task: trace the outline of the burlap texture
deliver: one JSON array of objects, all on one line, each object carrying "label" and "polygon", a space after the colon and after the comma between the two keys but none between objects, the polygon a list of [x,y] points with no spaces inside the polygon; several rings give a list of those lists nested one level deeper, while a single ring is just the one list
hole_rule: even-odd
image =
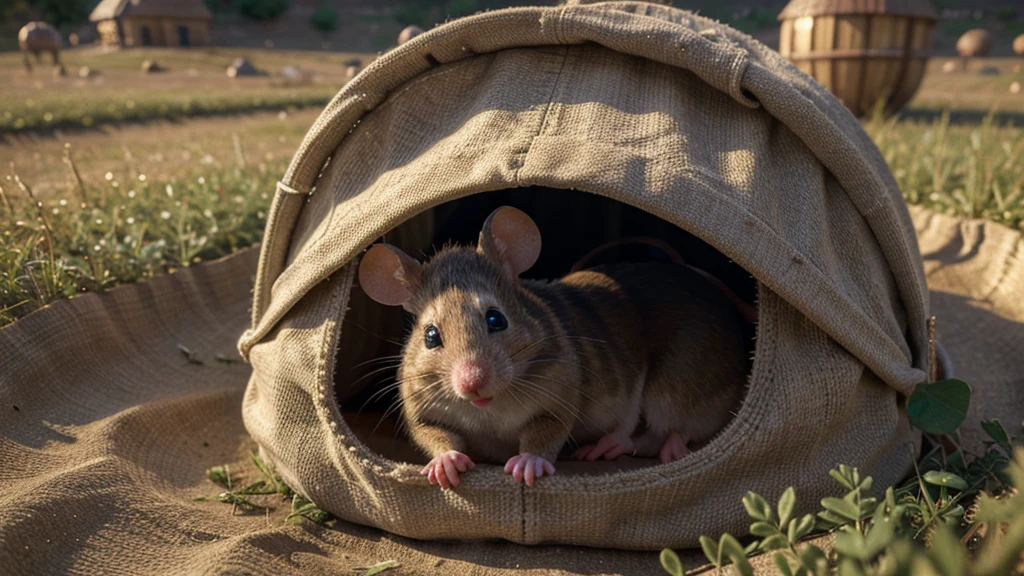
[{"label": "burlap texture", "polygon": [[[247,365],[216,362],[218,353],[230,358],[235,339],[248,323],[247,305],[257,255],[252,251],[153,281],[60,302],[0,330],[0,573],[11,576],[53,574],[270,574],[341,573],[392,558],[404,564],[395,574],[492,575],[522,573],[658,575],[656,553],[560,547],[525,547],[509,543],[419,542],[341,521],[331,530],[308,523],[285,527],[280,523],[288,505],[279,503],[272,515],[231,516],[227,505],[192,500],[218,491],[204,476],[205,468],[225,463],[250,479],[255,473],[246,455],[254,444],[245,431],[238,406],[251,371]],[[957,220],[918,209],[911,211],[918,226],[940,331],[960,374],[973,384],[975,400],[964,434],[973,443],[981,437],[977,419],[995,415],[1012,424],[1024,418],[1024,371],[1017,360],[1024,351],[1023,242],[1019,233],[989,223]],[[191,364],[177,346],[186,345],[203,364]],[[701,565],[700,553],[683,554],[689,568]],[[727,506],[740,512],[738,499]]]},{"label": "burlap texture", "polygon": [[[692,14],[652,4],[626,2],[498,11],[460,20],[433,30],[383,56],[339,93],[310,131],[274,199],[255,289],[252,324],[239,346],[254,367],[243,409],[246,427],[288,483],[339,517],[415,538],[500,538],[522,543],[558,543],[642,549],[694,546],[701,532],[742,531],[747,518],[734,504],[751,488],[773,499],[792,483],[813,503],[833,489],[825,472],[841,461],[860,467],[882,484],[898,481],[910,468],[912,435],[900,399],[926,376],[927,289],[910,218],[888,167],[858,123],[837,100],[774,53],[742,34]],[[429,485],[416,466],[382,457],[351,433],[333,393],[336,354],[358,253],[389,229],[434,206],[475,193],[533,185],[582,190],[630,204],[686,229],[744,267],[759,280],[761,313],[756,356],[747,400],[735,420],[710,445],[678,463],[599,475],[559,474],[529,489],[516,484],[496,466],[478,466],[457,491],[443,492]]]}]

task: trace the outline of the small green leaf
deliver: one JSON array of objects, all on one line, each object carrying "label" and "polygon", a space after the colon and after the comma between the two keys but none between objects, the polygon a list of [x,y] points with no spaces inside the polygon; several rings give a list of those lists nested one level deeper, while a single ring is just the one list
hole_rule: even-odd
[{"label": "small green leaf", "polygon": [[832,497],[827,497],[821,500],[821,506],[826,510],[848,521],[854,521],[858,520],[860,515],[857,506],[848,501]]},{"label": "small green leaf", "polygon": [[766,551],[780,549],[788,547],[788,542],[785,535],[777,532],[776,534],[765,539],[759,544],[758,548],[763,551]]},{"label": "small green leaf", "polygon": [[745,556],[744,553],[743,548],[735,537],[730,534],[726,533],[721,536],[719,543],[719,548],[723,555],[730,556]]},{"label": "small green leaf", "polygon": [[742,502],[749,515],[756,520],[772,523],[772,514],[771,507],[765,499],[759,495],[753,492],[748,492],[743,498]]},{"label": "small green leaf", "polygon": [[927,382],[917,385],[907,403],[907,411],[910,422],[914,427],[931,434],[950,434],[956,431],[966,417],[971,395],[971,387],[961,380],[949,379],[936,382]]},{"label": "small green leaf", "polygon": [[816,517],[819,519],[818,526],[824,530],[828,530],[837,526],[849,523],[850,521],[826,510],[817,513]]},{"label": "small green leaf", "polygon": [[741,576],[754,576],[754,571],[745,554],[730,554],[730,559]]},{"label": "small green leaf", "polygon": [[790,523],[788,537],[789,535],[789,541],[794,544],[809,534],[813,530],[815,522],[814,515],[808,514],[802,517],[798,520],[794,520]]},{"label": "small green leaf", "polygon": [[846,489],[848,490],[852,490],[856,488],[852,482],[841,472],[846,469],[845,465],[841,465],[841,467],[839,470],[833,469],[829,471],[829,475]]},{"label": "small green leaf", "polygon": [[867,550],[864,536],[855,530],[851,529],[843,529],[835,533],[834,546],[836,551],[845,556],[859,560],[868,560]]},{"label": "small green leaf", "polygon": [[751,534],[762,538],[771,536],[780,532],[775,526],[766,522],[759,521],[751,524],[750,529]]},{"label": "small green leaf", "polygon": [[699,537],[700,545],[705,555],[711,563],[717,567],[720,567],[719,562],[719,548],[717,543],[708,536],[703,535]]},{"label": "small green leaf", "polygon": [[990,437],[995,441],[997,445],[1005,451],[1007,455],[1012,455],[1012,445],[1008,434],[998,419],[981,420],[981,426]]},{"label": "small green leaf", "polygon": [[865,550],[866,560],[872,560],[886,548],[892,541],[895,536],[894,526],[892,521],[887,518],[879,518],[874,521],[865,539]]},{"label": "small green leaf", "polygon": [[745,556],[749,556],[757,552],[759,548],[760,542],[756,540],[752,540],[744,549]]},{"label": "small green leaf", "polygon": [[932,485],[951,488],[960,491],[966,490],[968,486],[967,482],[959,476],[950,472],[932,470],[924,473],[923,478],[925,482]]},{"label": "small green leaf", "polygon": [[795,488],[789,487],[784,491],[779,500],[778,506],[779,526],[784,527],[787,525],[792,517],[796,502]]},{"label": "small green leaf", "polygon": [[793,576],[793,572],[785,555],[780,552],[776,552],[773,556],[773,560],[779,572],[783,576]]},{"label": "small green leaf", "polygon": [[[862,494],[866,494],[870,493],[873,486],[873,478],[869,476],[858,482],[858,486]],[[856,475],[856,469],[854,469]]]},{"label": "small green leaf", "polygon": [[661,566],[669,574],[673,576],[684,576],[685,571],[681,562],[677,554],[672,550],[667,548],[662,550],[660,557]]}]

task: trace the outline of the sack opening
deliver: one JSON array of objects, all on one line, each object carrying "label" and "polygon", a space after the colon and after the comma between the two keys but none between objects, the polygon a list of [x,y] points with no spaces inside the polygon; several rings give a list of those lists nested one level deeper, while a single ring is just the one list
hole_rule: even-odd
[{"label": "sack opening", "polygon": [[[475,245],[485,217],[499,206],[513,206],[529,214],[539,226],[544,243],[538,262],[521,276],[525,279],[554,279],[568,274],[574,267],[612,262],[673,261],[680,257],[686,264],[703,272],[728,291],[742,317],[756,310],[758,283],[745,269],[690,233],[643,210],[605,197],[576,190],[558,190],[538,186],[481,193],[439,205],[415,216],[377,240],[395,245],[424,261],[446,244]],[[425,463],[428,459],[404,435],[395,381],[403,344],[414,319],[399,307],[389,307],[374,302],[354,283],[344,317],[335,360],[334,393],[345,422],[365,447],[395,462]],[[615,461],[564,466],[559,469],[569,473],[599,473],[658,464],[656,459],[620,458]],[[756,357],[756,324],[743,322],[747,381]]]}]

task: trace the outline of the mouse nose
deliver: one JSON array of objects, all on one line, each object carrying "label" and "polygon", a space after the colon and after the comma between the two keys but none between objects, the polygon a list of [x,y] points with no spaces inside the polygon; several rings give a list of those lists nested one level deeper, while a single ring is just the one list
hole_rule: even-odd
[{"label": "mouse nose", "polygon": [[464,360],[457,364],[453,369],[451,378],[456,391],[464,395],[473,395],[478,394],[480,390],[484,388],[487,383],[490,376],[489,370],[486,364],[478,360]]}]

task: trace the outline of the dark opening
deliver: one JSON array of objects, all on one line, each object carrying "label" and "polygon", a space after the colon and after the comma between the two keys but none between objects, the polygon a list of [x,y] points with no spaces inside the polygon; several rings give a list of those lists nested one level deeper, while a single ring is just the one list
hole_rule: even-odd
[{"label": "dark opening", "polygon": [[[412,219],[379,240],[395,244],[423,262],[448,242],[475,246],[483,221],[495,208],[509,204],[531,215],[541,231],[543,246],[538,262],[521,277],[527,279],[553,279],[565,276],[582,257],[603,244],[626,237],[649,237],[668,244],[690,264],[716,277],[746,304],[756,305],[757,283],[748,272],[706,243],[687,232],[638,208],[586,192],[535,187],[478,194],[438,206]],[[397,390],[385,390],[394,380],[401,352],[412,318],[399,307],[387,307],[372,301],[355,284],[342,327],[334,378],[336,395],[347,423],[368,447],[396,461],[423,462],[429,460],[408,441],[402,429]],[[609,261],[632,262],[669,259],[657,248],[629,245],[603,252],[593,265]],[[744,323],[748,375],[753,363],[755,325]],[[626,456],[613,463],[595,467],[593,471],[606,472],[609,465],[620,468],[657,463],[651,460],[632,464]]]},{"label": "dark opening", "polygon": [[177,29],[179,40],[178,45],[185,47],[190,45],[189,27],[181,25],[177,27]]},{"label": "dark opening", "polygon": [[150,28],[147,26],[142,26],[140,29],[141,42],[142,46],[152,46],[152,37]]}]

